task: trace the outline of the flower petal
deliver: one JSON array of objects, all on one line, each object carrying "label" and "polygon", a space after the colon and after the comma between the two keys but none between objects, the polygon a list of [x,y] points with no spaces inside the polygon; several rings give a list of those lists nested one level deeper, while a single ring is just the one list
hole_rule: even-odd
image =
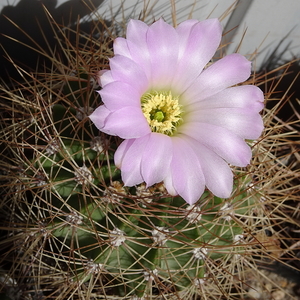
[{"label": "flower petal", "polygon": [[114,81],[114,79],[113,78],[110,70],[102,70],[98,72],[97,77],[99,85],[103,88],[106,85]]},{"label": "flower petal", "polygon": [[150,56],[148,48],[147,39],[147,33],[149,28],[150,27],[143,22],[138,20],[130,20],[129,24],[128,24],[126,36],[127,40],[127,44],[130,54],[132,58],[137,64],[141,66],[145,73],[149,80],[151,77],[151,63]]},{"label": "flower petal", "polygon": [[110,114],[111,113],[104,105],[100,105],[91,115],[88,116],[98,129],[102,131],[104,126],[105,126],[105,121],[106,119]]},{"label": "flower petal", "polygon": [[132,60],[124,56],[117,55],[110,59],[111,74],[115,81],[118,81],[126,83],[135,87],[140,94],[143,94],[147,90],[149,85],[148,80],[143,69]]},{"label": "flower petal", "polygon": [[258,139],[262,132],[264,127],[262,118],[257,112],[253,113],[241,108],[215,108],[211,109],[202,109],[200,114],[198,110],[185,115],[185,119],[189,122],[196,122],[213,124],[225,128],[244,139]]},{"label": "flower petal", "polygon": [[103,89],[98,92],[101,96],[101,98],[105,105],[109,110],[114,111],[127,106],[141,107],[141,103],[140,100],[141,96],[135,88],[135,87],[124,82],[116,82],[116,81],[106,85]]},{"label": "flower petal", "polygon": [[[177,68],[173,82],[173,86],[182,92],[186,90],[202,71],[205,66],[214,55],[220,43],[222,34],[222,28],[218,19],[209,19],[195,24],[190,29],[190,20],[181,23],[176,29],[178,33],[180,42],[180,51]],[[181,50],[184,46],[184,51]],[[189,22],[187,25],[184,23]]]},{"label": "flower petal", "polygon": [[251,149],[245,142],[243,139],[224,128],[214,125],[206,123],[198,123],[190,122],[192,123],[187,123],[180,127],[180,132],[191,137],[199,142],[228,162],[236,166],[243,167],[247,166],[250,162],[252,155]]},{"label": "flower petal", "polygon": [[194,140],[187,138],[193,150],[197,154],[197,159],[200,163],[205,179],[205,183],[207,187],[212,193],[218,197],[223,198],[228,198],[232,192],[233,184],[233,174],[230,168],[226,162],[216,154],[212,151],[207,148],[203,145],[199,143]]},{"label": "flower petal", "polygon": [[183,199],[191,205],[198,201],[198,200],[204,191],[205,185],[204,176],[200,164],[196,155],[193,149],[187,144],[185,140],[178,137],[172,137],[173,149],[173,155],[170,167],[170,172],[169,176],[173,179],[168,178],[164,181],[167,189],[170,194],[173,194],[175,190]]},{"label": "flower petal", "polygon": [[152,85],[156,90],[165,89],[169,88],[171,84],[173,76],[176,71],[178,58],[179,44],[179,40],[178,35],[175,29],[161,19],[153,24],[149,27],[147,34],[147,43],[149,51],[151,63],[151,73]]},{"label": "flower petal", "polygon": [[169,171],[166,176],[164,180],[164,185],[169,194],[173,196],[177,196],[178,194],[178,193],[175,189],[174,185],[173,184],[172,178],[172,174],[170,170]]},{"label": "flower petal", "polygon": [[127,41],[126,39],[121,37],[117,37],[114,41],[113,48],[115,56],[116,55],[124,56],[132,60],[132,57],[129,50]]},{"label": "flower petal", "polygon": [[182,100],[186,105],[199,101],[216,94],[225,89],[231,86],[242,82],[249,78],[251,69],[251,62],[246,59],[246,58],[239,54],[235,53],[227,56],[214,63],[209,67],[203,71],[200,75],[187,90],[182,94]]},{"label": "flower petal", "polygon": [[142,176],[147,185],[150,186],[156,183],[163,181],[167,174],[169,170],[172,157],[172,144],[171,139],[169,136],[157,133],[151,133],[149,138],[148,143],[145,149],[142,160],[141,167]]},{"label": "flower petal", "polygon": [[115,154],[115,163],[121,170],[122,179],[125,186],[133,186],[139,184],[144,181],[141,174],[141,164],[144,151],[148,141],[150,137],[150,134],[146,135],[141,138],[128,140],[123,141],[121,145],[118,148]]},{"label": "flower petal", "polygon": [[179,38],[179,47],[178,58],[181,59],[182,59],[186,51],[186,46],[189,40],[191,31],[194,26],[195,25],[199,23],[199,21],[194,19],[188,19],[188,20],[181,22],[175,29],[178,34]]},{"label": "flower petal", "polygon": [[195,111],[199,110],[199,114],[202,109],[220,108],[242,108],[246,110],[254,113],[258,113],[263,109],[264,105],[264,96],[262,91],[258,87],[250,85],[244,85],[228,88],[212,96],[200,101],[194,103],[188,106],[184,106],[186,111]]},{"label": "flower petal", "polygon": [[128,150],[131,146],[135,140],[136,139],[126,139],[128,140],[124,140],[118,147],[115,153],[114,158],[115,166],[120,169],[121,169],[122,165],[122,162],[125,155]]},{"label": "flower petal", "polygon": [[131,19],[128,24],[127,29],[126,36],[127,40],[129,40],[142,48],[145,47],[146,44],[147,34],[149,27],[147,24],[139,20],[137,20]]},{"label": "flower petal", "polygon": [[125,107],[110,113],[105,120],[104,127],[100,130],[106,133],[112,135],[116,135],[124,139],[138,138],[147,134],[151,132],[149,125],[140,108],[134,107]]}]

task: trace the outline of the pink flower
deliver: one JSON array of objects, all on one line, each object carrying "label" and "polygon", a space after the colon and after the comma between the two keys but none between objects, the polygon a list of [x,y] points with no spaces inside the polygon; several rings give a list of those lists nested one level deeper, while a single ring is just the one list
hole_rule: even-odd
[{"label": "pink flower", "polygon": [[222,198],[228,198],[232,192],[233,174],[228,164],[243,167],[249,164],[252,155],[251,150],[244,139],[258,139],[263,129],[263,122],[259,113],[263,107],[263,94],[260,89],[251,85],[233,86],[246,80],[250,75],[251,63],[240,54],[230,54],[207,67],[221,40],[222,29],[218,19],[211,19],[200,22],[196,20],[187,20],[174,29],[161,19],[149,26],[139,20],[131,20],[128,25],[126,38],[117,38],[114,43],[114,57],[110,59],[110,71],[102,72],[99,82],[102,88],[99,92],[104,103],[89,116],[99,130],[107,134],[119,136],[124,140],[117,150],[114,157],[116,166],[121,169],[122,179],[126,186],[132,186],[145,182],[149,186],[163,181],[170,195],[179,195],[190,204],[196,203],[204,191],[205,186],[215,195]]}]

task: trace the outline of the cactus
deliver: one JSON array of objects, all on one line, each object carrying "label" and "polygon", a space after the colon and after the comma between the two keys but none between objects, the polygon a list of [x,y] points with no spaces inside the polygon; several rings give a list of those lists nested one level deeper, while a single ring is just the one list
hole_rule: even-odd
[{"label": "cactus", "polygon": [[264,236],[264,230],[279,226],[286,216],[279,204],[283,203],[287,190],[292,198],[294,192],[292,180],[296,174],[284,164],[280,164],[273,146],[279,147],[286,143],[285,136],[278,135],[277,131],[286,128],[286,124],[275,124],[272,115],[274,111],[265,110],[266,132],[262,141],[249,141],[253,148],[254,158],[250,167],[235,170],[235,184],[231,199],[219,199],[206,191],[195,205],[190,206],[179,197],[170,197],[161,183],[147,189],[144,184],[129,188],[123,186],[119,170],[114,166],[113,155],[121,140],[99,133],[87,117],[100,100],[95,92],[98,66],[105,63],[104,56],[111,55],[109,45],[100,45],[93,41],[100,49],[88,63],[87,50],[91,41],[87,40],[82,50],[78,50],[78,45],[64,49],[69,61],[67,66],[53,58],[53,68],[42,73],[32,75],[26,82],[14,89],[2,83],[1,89],[2,103],[1,139],[4,143],[1,182],[3,197],[1,208],[4,220],[4,233],[6,238],[1,242],[5,259],[0,261],[3,268],[1,278],[7,298],[14,299],[20,298],[51,299],[195,299],[237,299],[246,292],[247,276],[260,260],[270,257],[280,258],[281,246],[270,247],[270,239]]},{"label": "cactus", "polygon": [[[22,167],[22,189],[27,191],[28,205],[32,206],[29,213],[40,227],[37,232],[33,223],[27,228],[33,236],[40,235],[47,237],[48,246],[43,251],[49,251],[58,264],[68,264],[68,269],[65,273],[76,286],[97,279],[105,294],[113,290],[114,295],[140,297],[149,293],[154,286],[171,294],[193,288],[211,277],[211,268],[220,258],[229,261],[233,255],[242,254],[244,250],[240,246],[244,231],[241,219],[254,204],[254,196],[249,194],[250,176],[241,170],[238,178],[234,197],[225,202],[207,192],[202,197],[197,205],[189,206],[179,197],[171,198],[160,184],[148,189],[142,184],[134,188],[123,188],[120,178],[120,173],[113,164],[113,155],[117,141],[98,133],[86,117],[91,103],[95,102],[95,94],[88,92],[90,85],[89,75],[79,70],[75,83],[71,80],[64,83],[60,97],[73,103],[77,102],[78,107],[71,107],[62,103],[42,106],[30,105],[29,112],[35,116],[31,123],[24,132],[31,134],[35,141],[32,157]],[[73,96],[80,94],[87,98],[83,101]],[[46,101],[41,97],[37,101]]]}]

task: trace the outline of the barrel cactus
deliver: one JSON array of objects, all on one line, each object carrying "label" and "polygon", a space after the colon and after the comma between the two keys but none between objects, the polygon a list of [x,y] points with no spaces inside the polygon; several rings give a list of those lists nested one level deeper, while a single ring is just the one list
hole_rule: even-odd
[{"label": "barrel cactus", "polygon": [[86,51],[91,43],[88,39],[81,52],[76,45],[72,49],[68,43],[65,52],[68,56],[68,65],[53,59],[53,68],[42,73],[32,75],[22,86],[15,89],[3,84],[1,88],[3,101],[1,138],[7,144],[3,152],[2,173],[3,199],[1,210],[4,215],[6,238],[2,243],[6,259],[2,261],[4,270],[9,266],[12,271],[2,271],[1,279],[7,299],[117,299],[199,299],[235,299],[245,292],[247,281],[247,272],[256,267],[255,260],[270,253],[274,256],[281,250],[280,246],[270,249],[262,236],[265,228],[271,228],[276,217],[278,205],[271,211],[273,190],[276,184],[272,180],[272,171],[277,172],[278,163],[274,158],[269,141],[248,141],[254,156],[250,165],[244,168],[234,168],[234,184],[230,198],[223,199],[206,190],[196,203],[188,204],[181,196],[171,196],[161,182],[149,187],[142,183],[129,187],[123,184],[120,170],[115,166],[114,155],[121,142],[120,138],[102,133],[92,124],[89,116],[99,104],[97,73],[101,64],[107,67],[106,56],[113,56],[109,46],[99,45],[92,62]]},{"label": "barrel cactus", "polygon": [[[234,194],[228,201],[217,197],[206,191],[196,205],[189,205],[180,197],[171,197],[161,183],[148,188],[143,184],[129,188],[123,186],[119,170],[114,166],[113,155],[119,140],[99,133],[87,117],[92,103],[97,100],[91,85],[91,77],[83,69],[79,69],[77,74],[70,76],[57,93],[66,103],[57,100],[48,104],[46,95],[37,95],[36,102],[28,102],[27,119],[14,125],[21,132],[14,142],[19,144],[26,141],[28,153],[22,164],[14,167],[19,169],[17,182],[11,188],[21,196],[20,203],[15,203],[17,210],[22,210],[24,214],[23,222],[30,220],[22,236],[41,246],[31,250],[32,254],[27,257],[29,250],[21,248],[19,254],[20,263],[37,257],[36,263],[41,269],[41,276],[56,278],[49,285],[56,290],[56,299],[64,299],[76,290],[76,294],[93,295],[101,290],[101,294],[132,298],[140,298],[154,293],[172,297],[198,291],[200,286],[207,281],[215,280],[217,268],[222,268],[235,257],[245,254],[244,239],[245,235],[243,219],[247,216],[257,200],[257,196],[250,187],[251,176],[241,169],[237,174]],[[19,244],[23,244],[24,240],[20,239]],[[33,276],[30,271],[26,276]]]}]

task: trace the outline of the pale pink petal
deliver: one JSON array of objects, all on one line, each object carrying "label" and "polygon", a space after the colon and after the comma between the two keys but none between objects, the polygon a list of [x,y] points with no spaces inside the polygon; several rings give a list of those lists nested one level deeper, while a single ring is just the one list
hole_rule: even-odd
[{"label": "pale pink petal", "polygon": [[103,89],[99,91],[102,100],[105,105],[109,110],[114,111],[127,106],[132,106],[140,108],[141,106],[140,101],[141,95],[135,88],[135,86],[130,85],[124,82],[116,82],[116,81],[106,85]]},{"label": "pale pink petal", "polygon": [[190,37],[190,35],[191,31],[194,26],[195,25],[199,23],[199,21],[194,19],[189,19],[179,24],[175,29],[178,35],[179,39],[179,46],[178,59],[182,59],[183,56],[186,51],[186,46]]},{"label": "pale pink petal", "polygon": [[142,176],[147,185],[150,186],[156,183],[162,182],[166,176],[169,170],[172,157],[172,142],[170,137],[166,135],[152,132],[149,139],[144,152],[142,160],[141,167]]},{"label": "pale pink petal", "polygon": [[177,196],[178,194],[178,192],[176,191],[174,186],[173,183],[171,170],[169,170],[164,180],[164,185],[168,193],[169,194],[173,196]]},{"label": "pale pink petal", "polygon": [[145,93],[148,89],[149,83],[145,73],[141,67],[132,60],[126,57],[122,56],[114,56],[110,61],[111,74],[115,81],[118,81],[126,83],[135,87],[136,90],[141,94]]},{"label": "pale pink petal", "polygon": [[182,94],[182,100],[184,104],[190,104],[194,102],[200,101],[206,98],[216,94],[225,89],[229,87],[242,82],[249,78],[251,69],[251,63],[246,58],[239,54],[235,53],[227,56],[214,63],[209,67],[203,71],[200,75],[186,91]]},{"label": "pale pink petal", "polygon": [[258,139],[262,132],[264,127],[262,117],[257,113],[253,113],[241,108],[214,108],[212,109],[203,109],[200,114],[199,111],[192,112],[186,115],[185,118],[188,122],[196,122],[213,124],[218,126],[223,127],[234,133],[242,138],[247,139]]},{"label": "pale pink petal", "polygon": [[135,140],[136,139],[126,139],[128,140],[124,140],[118,147],[115,153],[114,157],[114,161],[117,168],[121,169],[123,159],[127,151],[131,146]]},{"label": "pale pink petal", "polygon": [[132,57],[129,50],[127,42],[127,39],[120,37],[119,37],[114,40],[113,48],[114,52],[115,55],[119,55],[124,56],[132,60]]},{"label": "pale pink petal", "polygon": [[126,38],[127,36],[127,44],[130,54],[132,58],[137,64],[141,66],[145,73],[149,80],[151,77],[151,63],[150,56],[148,48],[147,39],[147,34],[149,27],[144,22],[137,20],[130,20],[129,25],[128,23]]},{"label": "pale pink petal", "polygon": [[[180,52],[177,67],[173,81],[174,88],[179,90],[182,92],[186,90],[199,75],[208,62],[209,62],[215,53],[221,40],[222,32],[222,28],[218,19],[209,19],[195,24],[190,29],[190,21],[186,27],[185,23],[188,21],[182,23],[176,29],[178,33],[180,42]],[[182,47],[185,47],[184,51],[182,51]],[[189,38],[186,40],[186,35]]]},{"label": "pale pink petal", "polygon": [[205,183],[207,187],[212,193],[218,197],[223,198],[228,198],[232,192],[233,184],[233,174],[230,168],[226,162],[216,154],[212,151],[207,148],[203,145],[193,140],[186,137],[186,142],[188,142],[192,147],[197,156],[197,160],[199,161],[205,178]]},{"label": "pale pink petal", "polygon": [[206,123],[197,123],[191,122],[183,125],[179,128],[179,132],[189,136],[201,143],[231,164],[236,166],[243,167],[247,166],[250,162],[252,154],[250,147],[246,144],[244,140],[238,136],[234,134],[225,128],[218,126]]},{"label": "pale pink petal", "polygon": [[125,107],[113,112],[112,112],[106,117],[105,122],[105,126],[100,130],[106,133],[112,135],[116,135],[124,139],[138,138],[147,134],[151,132],[149,125],[140,108],[134,107]]},{"label": "pale pink petal", "polygon": [[[100,106],[94,110],[94,111],[89,117],[91,120],[95,125],[98,129],[102,131],[104,126],[105,126],[105,122],[106,118],[110,115],[111,112],[103,105]],[[112,135],[114,135],[113,133]]]},{"label": "pale pink petal", "polygon": [[190,105],[185,106],[185,111],[199,111],[199,115],[203,109],[218,108],[242,108],[246,110],[254,113],[258,113],[263,109],[264,105],[264,96],[262,91],[258,87],[251,85],[243,85],[225,89],[217,94],[200,101],[193,103]]},{"label": "pale pink petal", "polygon": [[146,145],[151,135],[149,134],[137,139],[124,141],[117,150],[115,156],[115,162],[117,166],[121,169],[122,180],[123,180],[125,186],[133,186],[139,184],[145,180],[142,178],[141,169],[141,164]]},{"label": "pale pink petal", "polygon": [[169,88],[171,84],[173,76],[176,72],[178,57],[179,46],[179,42],[178,35],[175,29],[161,19],[153,24],[149,27],[147,34],[147,42],[150,56],[151,64],[151,73],[152,85],[156,90],[165,89]]},{"label": "pale pink petal", "polygon": [[147,39],[147,34],[149,27],[147,24],[139,20],[137,20],[131,19],[128,24],[127,29],[126,36],[127,40],[128,40],[139,46],[141,48],[146,49]]},{"label": "pale pink petal", "polygon": [[170,186],[171,182],[173,187],[169,192],[171,194],[174,190],[190,204],[193,204],[198,201],[198,200],[204,191],[205,185],[204,176],[200,164],[194,151],[185,141],[185,140],[178,137],[172,137],[173,149],[173,155],[170,167],[172,180],[172,182],[170,178],[166,179],[167,182],[166,187]]},{"label": "pale pink petal", "polygon": [[106,85],[114,81],[114,78],[113,78],[110,70],[102,70],[98,72],[97,77],[99,85],[103,88]]}]

